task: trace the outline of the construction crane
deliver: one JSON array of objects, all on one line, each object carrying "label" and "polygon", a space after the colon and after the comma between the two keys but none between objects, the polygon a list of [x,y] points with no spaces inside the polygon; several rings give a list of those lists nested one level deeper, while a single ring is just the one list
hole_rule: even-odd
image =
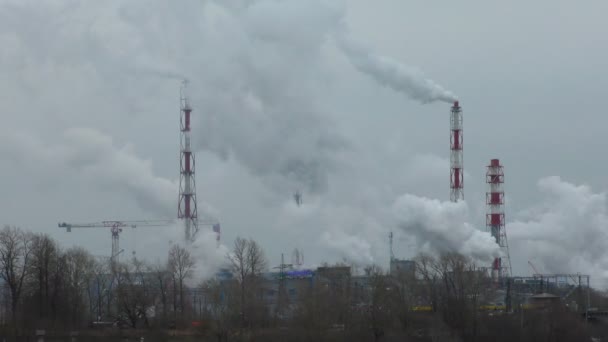
[{"label": "construction crane", "polygon": [[535,273],[534,272],[533,276],[540,275],[540,273],[532,263],[531,261],[528,261],[528,263],[532,269]]},{"label": "construction crane", "polygon": [[175,220],[137,220],[135,221],[105,221],[89,223],[58,223],[58,228],[65,228],[67,232],[71,232],[72,228],[110,228],[112,241],[112,248],[110,258],[111,263],[114,264],[118,263],[118,257],[121,252],[119,245],[119,236],[125,226],[133,228],[140,227],[163,226],[168,226],[174,224]]},{"label": "construction crane", "polygon": [[[175,224],[176,220],[145,220],[123,221],[114,221],[105,221],[89,223],[58,223],[58,228],[65,228],[67,232],[71,232],[72,228],[111,228],[112,248],[110,256],[110,260],[113,264],[117,263],[119,254],[123,252],[119,246],[119,236],[125,226],[133,228],[140,227],[152,227],[169,226]],[[220,234],[220,224],[218,221],[209,219],[210,220],[203,220],[198,222],[199,225],[204,226],[212,226],[215,234],[218,246],[219,246]]]}]

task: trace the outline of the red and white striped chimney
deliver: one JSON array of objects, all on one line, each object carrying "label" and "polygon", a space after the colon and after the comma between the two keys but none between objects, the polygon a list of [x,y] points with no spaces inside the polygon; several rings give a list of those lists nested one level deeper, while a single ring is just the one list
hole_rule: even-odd
[{"label": "red and white striped chimney", "polygon": [[450,178],[450,186],[451,190],[450,195],[450,199],[453,203],[464,199],[463,184],[464,186],[463,177],[463,117],[461,108],[458,101],[455,101],[451,109],[450,122],[450,146],[451,150],[450,159],[450,165],[451,169]]},{"label": "red and white striped chimney", "polygon": [[184,79],[180,92],[180,132],[180,177],[179,188],[178,211],[178,218],[184,220],[185,232],[185,239],[187,243],[194,241],[198,228],[197,206],[195,178],[195,156],[191,149],[191,139],[190,135],[191,127],[191,113],[192,111],[187,94],[187,81]]},{"label": "red and white striped chimney", "polygon": [[505,225],[504,198],[504,191],[503,187],[504,179],[504,174],[503,167],[500,163],[499,159],[492,159],[487,167],[486,180],[489,189],[486,195],[486,201],[488,209],[486,217],[486,225],[488,230],[495,239],[496,243],[501,247],[503,257],[495,258],[492,265],[492,277],[495,281],[509,277],[511,273],[511,268],[507,237]]}]

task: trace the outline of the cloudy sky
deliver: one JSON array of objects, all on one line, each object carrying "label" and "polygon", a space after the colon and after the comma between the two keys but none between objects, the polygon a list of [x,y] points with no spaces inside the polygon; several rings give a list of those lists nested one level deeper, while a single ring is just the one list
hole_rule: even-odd
[{"label": "cloudy sky", "polygon": [[[499,252],[485,231],[485,167],[491,158],[500,158],[506,171],[507,224],[514,274],[529,275],[528,259],[544,272],[589,272],[599,279],[608,279],[608,215],[606,203],[604,90],[608,89],[608,50],[604,45],[608,4],[602,1],[514,1],[498,3],[477,0],[435,3],[393,0],[222,0],[52,1],[0,0],[0,164],[0,222],[51,234],[66,246],[83,245],[97,255],[108,255],[111,234],[103,229],[67,232],[57,229],[57,222],[170,218],[176,215],[179,150],[179,78],[188,77],[193,113],[199,212],[222,221],[222,242],[229,247],[236,236],[251,237],[261,242],[273,266],[279,263],[280,255],[301,248],[308,264],[346,259],[359,263],[388,263],[388,232],[394,230],[396,256],[406,258],[421,250],[457,250],[483,260]],[[449,204],[449,91],[456,95],[464,108],[465,203]],[[122,248],[153,260],[164,257],[170,242],[182,238],[178,227],[126,230],[121,237]],[[297,208],[291,196],[296,189],[303,193],[304,204]],[[201,265],[213,257],[211,252],[201,254]]]}]

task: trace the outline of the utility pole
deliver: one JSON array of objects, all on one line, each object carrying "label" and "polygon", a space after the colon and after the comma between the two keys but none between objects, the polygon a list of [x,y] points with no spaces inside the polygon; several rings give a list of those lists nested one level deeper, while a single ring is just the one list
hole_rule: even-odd
[{"label": "utility pole", "polygon": [[285,282],[286,278],[285,275],[285,271],[287,267],[293,267],[293,264],[285,264],[284,259],[284,255],[282,252],[281,257],[281,263],[278,267],[274,267],[279,269],[279,283],[277,303],[276,313],[277,315],[282,314],[288,301],[286,290]]},{"label": "utility pole", "polygon": [[390,258],[391,262],[395,259],[394,255],[393,246],[393,233],[392,230],[389,234],[389,244]]},{"label": "utility pole", "polygon": [[589,316],[590,298],[590,275],[588,275],[587,278],[587,301],[586,318],[587,324],[589,321]]},{"label": "utility pole", "polygon": [[506,296],[505,297],[506,310],[507,312],[511,312],[512,308],[511,286],[511,278],[507,278]]}]

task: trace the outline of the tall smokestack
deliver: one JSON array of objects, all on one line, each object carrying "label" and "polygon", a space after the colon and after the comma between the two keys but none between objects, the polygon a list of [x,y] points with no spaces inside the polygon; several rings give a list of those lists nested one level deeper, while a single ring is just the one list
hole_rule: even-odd
[{"label": "tall smokestack", "polygon": [[192,111],[187,94],[187,82],[185,79],[180,90],[180,177],[179,188],[178,211],[178,218],[183,219],[185,228],[185,239],[187,243],[193,242],[198,231],[197,203],[196,196],[195,173],[195,156],[191,149],[191,140],[190,136],[191,126],[191,113]]},{"label": "tall smokestack", "polygon": [[511,267],[507,236],[505,226],[504,199],[504,189],[503,191],[504,175],[503,167],[500,163],[499,159],[492,159],[487,167],[486,180],[489,188],[486,194],[486,201],[488,209],[486,220],[487,229],[495,239],[497,244],[500,246],[503,253],[503,257],[495,258],[492,265],[492,279],[495,281],[509,277],[511,273]]},{"label": "tall smokestack", "polygon": [[450,185],[451,190],[450,199],[453,203],[459,200],[464,200],[463,185],[463,117],[461,108],[458,101],[454,101],[451,111],[450,122],[450,145],[451,149],[450,160],[451,164]]}]

